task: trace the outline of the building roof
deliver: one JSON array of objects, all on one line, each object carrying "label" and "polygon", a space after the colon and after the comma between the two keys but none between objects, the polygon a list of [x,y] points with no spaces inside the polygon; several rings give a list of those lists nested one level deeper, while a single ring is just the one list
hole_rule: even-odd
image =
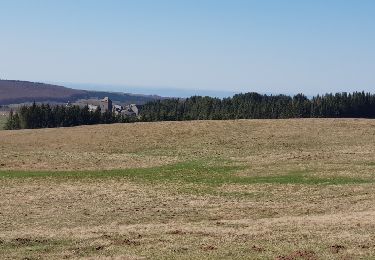
[{"label": "building roof", "polygon": [[107,102],[112,101],[108,98],[110,97],[106,97],[101,100],[103,102]]}]

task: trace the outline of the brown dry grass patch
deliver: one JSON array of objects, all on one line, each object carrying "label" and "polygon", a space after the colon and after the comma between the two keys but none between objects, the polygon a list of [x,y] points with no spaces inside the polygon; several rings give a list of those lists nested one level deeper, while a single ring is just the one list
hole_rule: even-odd
[{"label": "brown dry grass patch", "polygon": [[70,128],[12,131],[0,131],[0,157],[3,164],[0,169],[70,170],[128,168],[154,166],[192,158],[213,157],[231,159],[260,168],[289,163],[296,165],[306,165],[313,164],[317,166],[325,165],[331,168],[340,166],[345,175],[345,165],[349,165],[350,170],[353,164],[375,163],[375,121],[371,120],[341,119],[304,119],[300,120],[258,120],[170,122],[125,124],[86,126]]},{"label": "brown dry grass patch", "polygon": [[[0,257],[12,259],[28,258],[67,259],[275,259],[372,259],[375,254],[375,182],[361,183],[350,182],[332,185],[308,183],[223,183],[215,186],[205,182],[176,182],[166,178],[150,182],[125,178],[0,178]],[[374,179],[375,161],[375,121],[371,120],[252,120],[143,123],[133,124],[0,132],[0,170],[80,170],[154,167],[189,160],[203,160],[209,165],[241,165],[241,170],[233,173],[237,176],[281,176],[292,173],[304,174],[318,178],[331,177]]]}]

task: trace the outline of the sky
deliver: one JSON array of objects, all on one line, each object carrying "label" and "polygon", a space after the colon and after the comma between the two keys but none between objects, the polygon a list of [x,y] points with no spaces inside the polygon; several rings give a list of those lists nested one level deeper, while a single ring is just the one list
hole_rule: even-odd
[{"label": "sky", "polygon": [[221,92],[249,92],[295,94],[300,92],[310,95],[320,93],[348,91],[375,91],[375,1],[369,0],[157,0],[0,0],[0,78],[58,83],[92,89],[124,91],[128,89],[150,89],[153,95],[160,89]]}]

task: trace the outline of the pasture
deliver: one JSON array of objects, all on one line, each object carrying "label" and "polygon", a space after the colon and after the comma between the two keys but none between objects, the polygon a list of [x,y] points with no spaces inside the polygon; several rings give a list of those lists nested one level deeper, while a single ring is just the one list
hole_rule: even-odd
[{"label": "pasture", "polygon": [[357,259],[373,259],[375,255],[375,121],[358,119],[298,119],[292,120],[255,120],[168,122],[85,126],[70,128],[8,131],[0,131],[0,258],[57,259],[106,259]]}]

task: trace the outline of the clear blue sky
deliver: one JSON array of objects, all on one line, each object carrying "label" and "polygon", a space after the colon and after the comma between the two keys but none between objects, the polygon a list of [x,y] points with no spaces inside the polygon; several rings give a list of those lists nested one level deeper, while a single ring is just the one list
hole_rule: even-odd
[{"label": "clear blue sky", "polygon": [[18,0],[0,0],[0,78],[54,82],[92,83],[99,84],[217,90],[254,91],[270,93],[292,93],[303,92],[309,94],[328,92],[362,90],[375,92],[375,0],[191,0]]}]

